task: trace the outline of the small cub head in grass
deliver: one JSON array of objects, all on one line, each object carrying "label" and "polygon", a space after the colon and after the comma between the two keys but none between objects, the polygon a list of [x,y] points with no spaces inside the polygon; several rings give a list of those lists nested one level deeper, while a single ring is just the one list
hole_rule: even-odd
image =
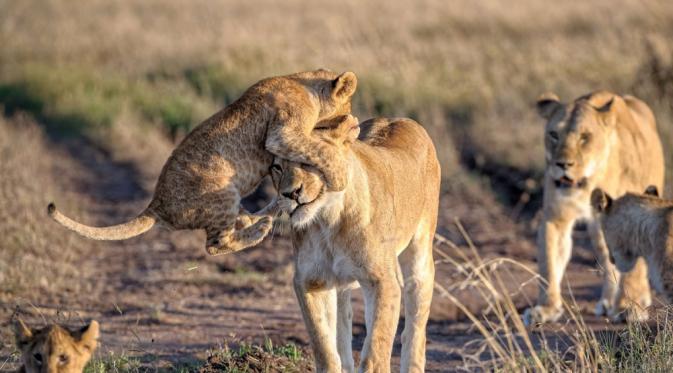
[{"label": "small cub head in grass", "polygon": [[31,329],[19,318],[14,325],[17,346],[22,356],[22,366],[17,372],[34,373],[81,373],[88,362],[97,346],[97,340],[99,336],[99,325],[97,321],[93,321],[88,325],[78,330],[70,330],[57,325],[50,325],[40,329]]}]

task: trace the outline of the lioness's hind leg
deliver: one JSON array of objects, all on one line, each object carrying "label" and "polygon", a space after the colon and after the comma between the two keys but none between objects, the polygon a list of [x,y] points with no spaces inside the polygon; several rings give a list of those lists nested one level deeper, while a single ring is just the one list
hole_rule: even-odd
[{"label": "lioness's hind leg", "polygon": [[409,246],[399,255],[399,260],[404,279],[403,295],[405,318],[405,323],[402,335],[402,348],[400,366],[401,372],[423,372],[425,365],[426,333],[426,327],[429,316],[433,290],[435,268],[432,253],[433,228],[432,232],[419,232],[412,240]]}]

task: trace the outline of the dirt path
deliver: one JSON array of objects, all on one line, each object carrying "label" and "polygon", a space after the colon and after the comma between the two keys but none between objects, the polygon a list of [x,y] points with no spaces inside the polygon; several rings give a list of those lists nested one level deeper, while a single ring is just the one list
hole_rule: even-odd
[{"label": "dirt path", "polygon": [[[89,268],[91,275],[84,279],[90,291],[73,298],[51,294],[45,298],[51,300],[27,310],[36,316],[62,313],[78,318],[100,320],[102,327],[101,354],[122,353],[138,356],[150,367],[165,367],[177,362],[203,360],[210,349],[243,340],[260,343],[267,337],[277,343],[293,342],[303,346],[308,346],[307,336],[291,286],[292,266],[291,248],[287,239],[279,236],[266,240],[262,246],[233,255],[212,258],[206,255],[202,246],[204,238],[201,233],[153,231],[143,236],[129,241],[92,244],[90,252],[81,258],[80,267]],[[62,184],[59,189],[73,194],[89,214],[87,222],[100,225],[120,222],[141,211],[148,201],[151,192],[143,187],[145,175],[131,163],[117,163],[109,155],[80,138],[55,143],[54,157],[63,157],[62,166],[54,170],[55,180]],[[531,222],[516,223],[510,218],[503,207],[489,195],[459,192],[459,187],[442,195],[439,233],[461,247],[457,250],[438,243],[436,248],[456,258],[455,250],[467,251],[465,239],[455,225],[455,219],[460,220],[482,255],[489,258],[507,255],[535,269]],[[453,304],[436,293],[428,331],[428,371],[450,371],[460,367],[467,353],[477,351],[479,336]],[[575,294],[581,307],[589,308],[599,292],[599,278],[593,267],[592,253],[578,248],[568,271]],[[454,290],[455,294],[473,310],[482,310],[484,305],[471,288],[456,288],[458,276],[455,266],[437,256],[436,282]],[[355,292],[354,347],[360,349],[365,333],[360,295]],[[522,307],[535,297],[535,285],[530,284],[520,289],[515,301]],[[522,271],[512,271],[510,281],[514,290],[530,277]],[[606,326],[601,320],[590,318],[590,324],[598,329]],[[395,365],[399,358],[399,331],[395,353]],[[578,240],[587,241],[580,231]]]}]

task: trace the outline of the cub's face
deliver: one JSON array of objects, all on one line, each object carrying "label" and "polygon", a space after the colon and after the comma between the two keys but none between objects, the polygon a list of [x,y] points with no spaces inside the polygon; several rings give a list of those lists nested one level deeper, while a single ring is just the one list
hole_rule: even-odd
[{"label": "cub's face", "polygon": [[18,321],[15,326],[16,342],[22,354],[22,359],[26,373],[81,373],[95,350],[99,333],[99,327],[96,321],[78,331],[67,330],[57,325],[52,325],[42,329],[29,329],[22,321]]},{"label": "cub's face", "polygon": [[351,113],[351,101],[357,87],[357,78],[355,74],[351,72],[345,72],[340,74],[326,70],[322,69],[318,70],[298,73],[290,76],[311,90],[320,103],[320,109],[319,120],[323,120],[349,114]]},{"label": "cub's face", "polygon": [[545,150],[546,172],[552,179],[556,189],[570,193],[576,190],[590,188],[592,178],[605,164],[609,156],[610,146],[610,137],[613,129],[611,124],[605,120],[605,112],[610,110],[609,106],[597,108],[585,101],[579,100],[570,105],[565,105],[552,98],[538,100],[538,109],[547,122],[545,129]]}]

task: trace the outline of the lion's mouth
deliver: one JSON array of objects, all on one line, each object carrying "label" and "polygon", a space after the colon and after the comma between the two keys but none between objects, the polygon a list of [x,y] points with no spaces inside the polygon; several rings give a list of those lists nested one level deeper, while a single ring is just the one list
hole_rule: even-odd
[{"label": "lion's mouth", "polygon": [[565,175],[560,178],[554,181],[556,187],[560,189],[581,188],[585,187],[587,183],[587,179],[586,178],[582,178],[578,181],[575,180]]}]

